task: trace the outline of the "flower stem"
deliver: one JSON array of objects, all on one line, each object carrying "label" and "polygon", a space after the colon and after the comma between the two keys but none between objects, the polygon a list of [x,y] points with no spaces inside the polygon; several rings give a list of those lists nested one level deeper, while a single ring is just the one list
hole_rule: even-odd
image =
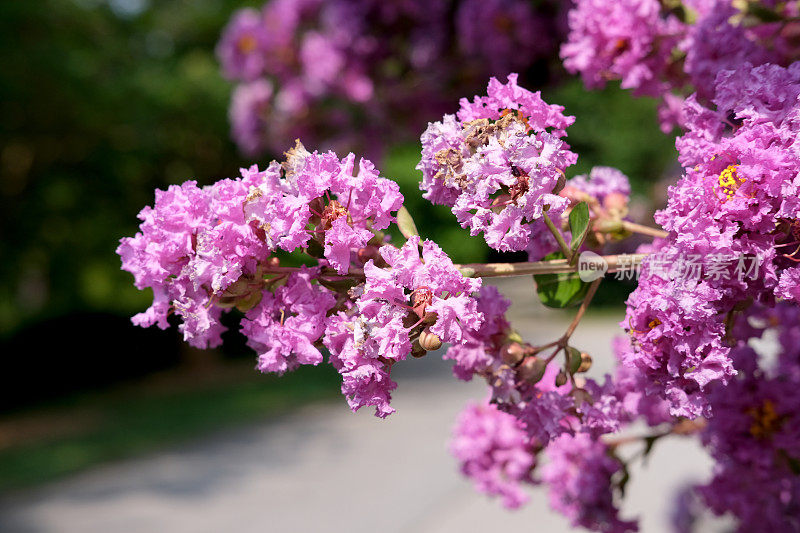
[{"label": "flower stem", "polygon": [[657,238],[666,238],[669,233],[663,230],[623,220],[622,223],[622,229],[635,233],[651,236]]},{"label": "flower stem", "polygon": [[586,295],[572,322],[570,324],[563,337],[563,343],[566,345],[577,326],[584,315],[600,284],[603,278],[598,278],[592,282]]},{"label": "flower stem", "polygon": [[[474,263],[455,265],[463,274],[472,277],[507,277],[528,275],[570,273],[578,271],[579,265],[570,265],[567,259],[557,259],[548,261],[509,263]],[[622,254],[616,255],[601,256],[608,266],[607,272],[612,273],[617,271],[621,268],[632,268],[640,264],[647,254]]]},{"label": "flower stem", "polygon": [[568,262],[572,257],[572,253],[559,230],[556,227],[545,211],[543,217],[545,223],[552,234],[558,243],[561,250]]}]

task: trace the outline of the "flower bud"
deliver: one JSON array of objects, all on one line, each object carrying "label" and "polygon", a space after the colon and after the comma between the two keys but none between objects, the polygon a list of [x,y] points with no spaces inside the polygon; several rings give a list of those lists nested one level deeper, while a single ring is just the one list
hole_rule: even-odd
[{"label": "flower bud", "polygon": [[538,383],[544,375],[547,365],[547,361],[534,356],[531,356],[524,359],[517,369],[518,376],[523,380],[531,384]]},{"label": "flower bud", "polygon": [[425,349],[420,346],[419,340],[415,340],[412,345],[412,349],[411,354],[413,357],[418,358],[424,357],[428,353]]},{"label": "flower bud", "polygon": [[581,363],[577,371],[579,373],[587,372],[591,368],[593,360],[591,356],[584,352],[580,354],[581,359]]},{"label": "flower bud", "polygon": [[425,328],[420,334],[419,339],[419,344],[424,350],[431,351],[439,349],[442,345],[442,342],[439,336],[431,332],[429,328]]},{"label": "flower bud", "polygon": [[555,385],[558,387],[565,385],[567,381],[567,376],[566,374],[562,369],[556,377],[555,381]]},{"label": "flower bud", "polygon": [[525,350],[521,344],[517,342],[512,342],[504,345],[501,350],[500,354],[502,361],[511,366],[515,366],[523,360]]}]

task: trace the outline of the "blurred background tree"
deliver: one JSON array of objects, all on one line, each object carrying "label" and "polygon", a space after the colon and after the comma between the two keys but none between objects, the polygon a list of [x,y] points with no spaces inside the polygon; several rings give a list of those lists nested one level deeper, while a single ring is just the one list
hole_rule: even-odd
[{"label": "blurred background tree", "polygon": [[[3,205],[0,215],[0,339],[5,366],[0,383],[0,407],[6,408],[84,388],[133,377],[183,361],[175,332],[145,331],[129,325],[129,316],[148,307],[152,294],[134,289],[130,274],[121,271],[115,251],[119,238],[136,233],[138,210],[153,201],[153,190],[194,178],[201,184],[236,175],[240,166],[268,163],[243,158],[229,139],[227,109],[232,85],[221,77],[213,48],[234,9],[260,3],[229,0],[44,0],[37,2],[5,2],[0,5],[0,194]],[[650,183],[663,176],[671,161],[671,139],[657,131],[653,101],[632,99],[616,88],[590,93],[561,73],[555,56],[551,73],[523,72],[532,89],[542,89],[548,102],[563,104],[578,119],[568,138],[581,158],[573,174],[585,172],[596,164],[617,166],[632,178],[635,192],[646,193]],[[417,189],[419,145],[389,140],[383,175],[398,180],[423,234],[436,238],[456,261],[478,261],[489,257],[483,240],[467,238],[447,209],[425,203]],[[454,113],[458,98],[472,94],[452,94]],[[473,92],[485,92],[485,82]]]}]

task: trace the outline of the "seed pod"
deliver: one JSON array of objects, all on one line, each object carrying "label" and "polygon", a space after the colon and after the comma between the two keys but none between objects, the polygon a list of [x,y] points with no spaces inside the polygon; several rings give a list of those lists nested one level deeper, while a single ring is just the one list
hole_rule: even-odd
[{"label": "seed pod", "polygon": [[505,363],[511,366],[515,366],[521,362],[524,356],[524,348],[519,342],[512,342],[504,345],[500,351],[501,358]]},{"label": "seed pod", "polygon": [[555,382],[556,387],[560,387],[566,384],[568,378],[566,374],[562,369],[556,377]]},{"label": "seed pod", "polygon": [[547,361],[534,356],[531,356],[524,359],[517,369],[518,376],[523,380],[531,384],[538,383],[544,375],[547,367]]},{"label": "seed pod", "polygon": [[581,373],[588,371],[591,367],[593,362],[592,358],[589,354],[585,353],[580,354],[581,359],[581,363],[577,371]]},{"label": "seed pod", "polygon": [[442,342],[439,336],[431,332],[429,328],[425,328],[420,334],[419,339],[419,344],[424,350],[431,351],[439,349],[442,345]]},{"label": "seed pod", "polygon": [[421,347],[418,340],[415,340],[413,344],[412,343],[412,348],[411,355],[416,358],[424,357],[428,353],[425,349]]}]

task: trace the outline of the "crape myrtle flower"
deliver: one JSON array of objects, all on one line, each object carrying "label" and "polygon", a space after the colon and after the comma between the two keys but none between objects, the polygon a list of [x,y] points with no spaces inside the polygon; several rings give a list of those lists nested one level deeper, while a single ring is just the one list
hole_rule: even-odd
[{"label": "crape myrtle flower", "polygon": [[390,406],[391,392],[397,385],[390,377],[391,365],[411,354],[422,355],[428,350],[437,349],[443,341],[455,344],[467,343],[485,319],[472,295],[481,287],[480,279],[465,278],[436,244],[427,240],[421,243],[418,237],[412,236],[400,249],[389,245],[381,247],[379,261],[370,258],[364,266],[365,284],[350,291],[355,300],[354,306],[331,317],[324,341],[331,353],[331,362],[343,376],[342,390],[354,411],[365,405],[375,406],[377,416],[384,417],[395,411]]},{"label": "crape myrtle flower", "polygon": [[622,462],[610,455],[606,445],[598,440],[593,440],[588,434],[562,435],[548,447],[546,453],[548,461],[542,468],[542,479],[549,489],[550,507],[568,517],[574,527],[585,527],[594,531],[611,532],[638,531],[638,527],[635,521],[624,521],[619,518],[619,512],[614,500],[614,478],[623,468]]},{"label": "crape myrtle flower", "polygon": [[[623,323],[634,342],[634,353],[624,362],[647,374],[651,391],[658,391],[670,401],[673,415],[692,417],[711,415],[706,390],[714,382],[726,383],[737,373],[730,356],[730,316],[750,301],[769,303],[777,297],[798,302],[795,286],[800,229],[797,194],[800,153],[797,144],[800,70],[797,64],[787,69],[773,65],[745,66],[717,75],[715,111],[703,111],[694,99],[689,99],[689,131],[676,142],[685,171],[680,181],[671,188],[667,208],[656,214],[656,220],[670,235],[656,247],[658,262],[671,264],[669,269],[657,268],[653,260],[646,261],[637,288],[629,298],[627,317]],[[676,268],[706,257],[720,257],[726,267],[714,272]],[[733,127],[726,131],[710,118],[715,113],[721,117],[732,117]]]},{"label": "crape myrtle flower", "polygon": [[475,487],[479,492],[492,496],[500,496],[505,507],[513,509],[517,508],[528,500],[528,496],[523,489],[523,484],[533,482],[531,471],[535,464],[535,459],[528,436],[516,418],[499,410],[493,404],[469,404],[459,415],[449,446],[451,452],[460,464],[461,472],[472,480]]},{"label": "crape myrtle flower", "polygon": [[236,12],[224,30],[217,46],[216,51],[226,77],[233,80],[254,81],[265,72],[267,55],[270,37],[269,30],[265,25],[265,21],[257,10],[246,8]]},{"label": "crape myrtle flower", "polygon": [[731,2],[727,0],[685,0],[681,2],[661,2],[657,0],[626,0],[618,2],[607,2],[600,0],[579,0],[569,14],[569,35],[561,50],[561,56],[568,71],[581,74],[587,88],[601,88],[610,80],[620,79],[622,88],[632,89],[636,96],[653,96],[661,99],[659,114],[662,129],[667,133],[676,125],[684,128],[686,124],[679,102],[693,90],[701,103],[708,105],[714,97],[714,84],[718,73],[736,68],[746,62],[756,66],[771,63],[787,66],[798,58],[796,43],[798,5],[796,1],[776,3],[768,2],[754,9],[746,2]]},{"label": "crape myrtle flower", "polygon": [[[594,231],[589,234],[581,249],[592,249],[599,252],[606,242],[621,230],[620,224],[627,216],[631,190],[628,177],[618,169],[612,167],[598,166],[592,168],[588,175],[578,175],[568,180],[559,194],[570,201],[562,208],[548,210],[548,214],[562,232],[568,227],[568,216],[571,208],[580,202],[587,202]],[[559,246],[554,236],[541,219],[531,223],[531,239],[526,250],[530,261],[539,261],[549,254],[560,250]]]},{"label": "crape myrtle flower", "polygon": [[557,195],[564,182],[564,169],[575,163],[577,157],[561,138],[566,135],[565,128],[574,123],[574,117],[563,115],[563,107],[544,103],[539,92],[533,93],[517,85],[517,74],[510,74],[505,85],[494,78],[489,81],[487,97],[476,96],[472,102],[462,98],[457,116],[446,115],[441,122],[430,123],[422,138],[422,158],[417,168],[424,173],[420,188],[426,192],[422,195],[435,204],[449,205],[462,227],[469,228],[472,235],[483,233],[488,245],[501,251],[524,250],[531,240],[531,223],[541,219],[546,210],[561,211],[567,204],[566,199]]},{"label": "crape myrtle flower", "polygon": [[273,91],[272,86],[268,81],[260,79],[249,83],[245,83],[237,86],[232,95],[231,105],[229,111],[229,118],[231,125],[231,134],[233,139],[239,146],[243,153],[252,156],[264,150],[265,144],[265,137],[269,121],[271,120]]},{"label": "crape myrtle flower", "polygon": [[[448,106],[447,88],[472,87],[481,79],[515,70],[526,71],[533,65],[541,65],[552,56],[563,29],[559,19],[565,8],[556,0],[545,0],[534,5],[528,0],[468,0],[451,6],[447,2],[360,0],[270,0],[258,11],[248,8],[233,13],[216,49],[224,77],[247,85],[259,80],[271,83],[274,96],[269,119],[258,130],[257,150],[277,152],[284,147],[285,139],[299,136],[329,148],[369,150],[372,157],[381,152],[372,136],[407,138],[414,133],[420,120],[441,114]],[[241,134],[244,125],[258,122],[242,116],[241,93],[231,101],[234,140],[245,153],[252,153],[252,138]]]},{"label": "crape myrtle flower", "polygon": [[622,88],[635,90],[635,94],[656,96],[665,90],[662,79],[666,74],[672,48],[679,43],[683,26],[675,15],[662,16],[662,3],[657,0],[625,0],[613,2],[602,0],[578,0],[568,16],[570,30],[567,42],[561,47],[561,56],[568,71],[580,74],[587,88],[599,88],[604,86],[609,79],[620,79]]},{"label": "crape myrtle flower", "polygon": [[143,208],[138,217],[142,220],[137,236],[122,239],[117,251],[122,260],[122,268],[134,274],[136,288],[152,288],[154,296],[153,306],[132,318],[135,324],[145,327],[155,324],[164,329],[168,327],[167,317],[173,313],[182,318],[180,328],[186,341],[197,347],[217,346],[221,343],[220,334],[225,330],[219,322],[222,309],[236,305],[246,309],[257,302],[260,283],[260,266],[270,258],[271,248],[246,224],[241,207],[250,187],[260,184],[263,174],[254,167],[242,170],[242,178],[235,180],[222,180],[211,186],[201,188],[193,181],[171,186],[165,191],[156,190],[155,206]]},{"label": "crape myrtle flower", "polygon": [[510,324],[504,315],[512,303],[502,296],[495,286],[483,285],[476,298],[477,306],[485,317],[479,328],[464,333],[461,343],[451,345],[442,358],[454,361],[453,374],[458,378],[465,381],[470,381],[474,374],[486,374],[491,372],[494,367],[502,365],[503,361],[497,356],[504,347],[510,331]]},{"label": "crape myrtle flower", "polygon": [[282,374],[304,364],[316,365],[324,361],[317,342],[325,331],[327,314],[335,305],[336,299],[332,292],[321,286],[312,282],[319,273],[320,268],[310,269],[302,266],[302,269],[289,275],[285,284],[273,291],[265,290],[259,303],[247,312],[241,323],[241,331],[247,337],[249,346],[256,350],[258,357],[258,369],[264,372],[273,372]]},{"label": "crape myrtle flower", "polygon": [[[797,406],[800,401],[800,361],[797,341],[800,336],[800,309],[795,305],[782,302],[773,307],[754,305],[737,317],[733,334],[731,355],[740,373],[726,385],[715,383],[709,390],[708,397],[714,413],[701,434],[702,441],[715,462],[712,479],[696,488],[706,505],[718,515],[730,513],[737,518],[740,531],[762,530],[795,531],[800,527],[800,483],[797,478],[800,461],[800,433],[796,420]],[[774,344],[754,343],[768,332],[776,334]]]},{"label": "crape myrtle flower", "polygon": [[[453,344],[443,358],[455,361],[453,372],[460,379],[467,381],[476,376],[484,378],[490,388],[490,401],[519,420],[532,442],[543,447],[563,433],[585,432],[595,436],[619,431],[622,426],[642,417],[650,426],[672,421],[665,402],[657,394],[647,394],[643,389],[647,379],[635,368],[619,367],[615,376],[607,376],[600,382],[582,376],[574,381],[558,384],[559,364],[549,361],[537,348],[523,342],[510,326],[504,315],[511,303],[498,293],[495,287],[483,286],[477,296],[477,304],[484,317],[482,325],[464,336],[461,344]],[[625,337],[615,341],[614,348],[618,360],[623,360],[631,351],[630,343]]]},{"label": "crape myrtle flower", "polygon": [[348,273],[353,254],[366,247],[376,236],[376,232],[387,228],[395,217],[391,213],[401,208],[403,197],[396,182],[381,177],[370,160],[361,159],[355,171],[355,157],[352,153],[341,161],[335,153],[309,153],[299,141],[287,155],[287,159],[283,166],[270,166],[272,181],[279,183],[277,194],[270,183],[264,190],[252,190],[244,207],[248,221],[258,224],[264,231],[268,242],[288,252],[314,245],[310,241],[323,248],[322,255],[339,274]]},{"label": "crape myrtle flower", "polygon": [[[323,361],[322,346],[329,348],[331,364],[343,375],[342,390],[354,410],[370,404],[382,418],[391,413],[390,392],[397,386],[390,378],[390,366],[412,354],[418,357],[447,343],[464,344],[474,338],[485,319],[474,296],[481,286],[480,279],[465,278],[439,246],[412,236],[400,249],[391,245],[381,230],[388,228],[403,200],[396,184],[382,177],[369,161],[362,159],[357,168],[352,154],[341,160],[335,153],[309,153],[298,141],[282,163],[273,162],[264,170],[243,168],[240,180],[224,180],[200,189],[194,181],[157,192],[155,207],[142,210],[140,234],[122,240],[119,250],[124,269],[134,273],[137,288],[153,288],[155,301],[149,310],[133,318],[137,325],[167,327],[171,312],[183,319],[180,328],[186,340],[198,347],[217,346],[221,340],[220,314],[233,307],[244,313],[240,329],[258,355],[258,369],[283,374],[302,365],[316,365]],[[302,249],[317,264],[313,266],[281,267],[278,254]]]}]

